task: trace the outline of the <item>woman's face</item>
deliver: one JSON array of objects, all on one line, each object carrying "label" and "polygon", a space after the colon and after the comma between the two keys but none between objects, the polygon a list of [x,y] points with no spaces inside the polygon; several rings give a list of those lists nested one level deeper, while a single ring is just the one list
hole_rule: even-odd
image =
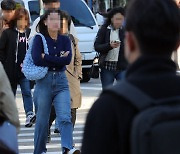
[{"label": "woman's face", "polygon": [[17,29],[24,30],[28,24],[28,22],[25,17],[23,17],[17,20]]},{"label": "woman's face", "polygon": [[60,29],[60,14],[58,13],[50,13],[47,18],[45,22],[46,27],[47,25],[48,30],[55,31],[59,31]]},{"label": "woman's face", "polygon": [[124,17],[121,13],[119,13],[115,14],[111,19],[111,22],[112,24],[115,29],[118,29],[123,25]]}]

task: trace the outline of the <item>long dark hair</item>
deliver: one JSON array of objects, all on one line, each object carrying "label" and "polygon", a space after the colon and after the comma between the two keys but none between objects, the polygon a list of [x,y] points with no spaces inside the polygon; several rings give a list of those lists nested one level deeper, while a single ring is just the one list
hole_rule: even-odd
[{"label": "long dark hair", "polygon": [[124,8],[120,7],[118,7],[111,9],[107,14],[107,18],[104,24],[104,26],[108,27],[108,26],[112,24],[111,20],[115,14],[120,13],[124,16],[125,14]]},{"label": "long dark hair", "polygon": [[[71,22],[72,20],[70,15],[65,11],[61,11],[61,20],[65,19],[66,20],[67,20],[68,25],[68,29],[70,32],[70,28]],[[62,29],[63,28],[63,24],[61,24]]]},{"label": "long dark hair", "polygon": [[[62,14],[60,10],[50,9],[48,10],[46,10],[44,14],[40,17],[40,21],[37,26],[37,28],[41,34],[48,36],[49,36],[48,30],[47,27],[44,22],[45,22],[45,20],[49,17],[47,16],[51,14],[49,13],[56,13],[60,14],[60,17],[61,15]],[[59,20],[61,20],[61,17],[60,18]]]}]

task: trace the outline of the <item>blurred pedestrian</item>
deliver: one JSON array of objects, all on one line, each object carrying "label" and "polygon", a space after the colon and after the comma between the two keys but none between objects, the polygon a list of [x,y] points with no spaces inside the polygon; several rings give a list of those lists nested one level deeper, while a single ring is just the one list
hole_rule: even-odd
[{"label": "blurred pedestrian", "polygon": [[[0,111],[4,112],[3,113],[3,116],[2,113],[0,113],[1,118],[3,117],[8,119],[6,120],[10,120],[8,121],[13,124],[17,129],[18,132],[20,129],[20,124],[18,112],[17,107],[15,101],[14,95],[13,95],[9,81],[7,76],[5,72],[1,62],[0,63]],[[4,117],[5,114],[6,117]],[[3,135],[2,133],[1,135]]]},{"label": "blurred pedestrian", "polygon": [[180,0],[175,0],[177,5],[178,5],[179,9],[180,7]]},{"label": "blurred pedestrian", "polygon": [[[174,1],[170,0],[131,0],[127,8],[126,21],[125,46],[125,55],[130,65],[126,73],[125,80],[156,101],[179,96],[180,94],[180,78],[176,73],[176,65],[171,59],[171,55],[174,50],[176,50],[180,42],[180,12]],[[100,96],[100,97],[93,105],[88,114],[86,122],[82,146],[82,154],[130,154],[131,146],[130,133],[133,119],[138,113],[138,109],[128,100],[114,93],[109,93],[104,91]],[[148,131],[148,138],[153,138],[150,134],[152,133]],[[155,130],[163,128],[156,125]],[[142,98],[139,95],[140,103]],[[119,85],[117,85],[115,89],[118,89]],[[156,148],[156,143],[152,145]],[[143,135],[142,131],[138,133]],[[152,104],[155,106],[158,104]],[[157,143],[161,143],[157,141]]]},{"label": "blurred pedestrian", "polygon": [[51,110],[52,102],[53,102],[61,135],[61,139],[62,151],[63,154],[73,154],[79,153],[79,150],[73,148],[73,139],[72,134],[73,128],[71,120],[70,94],[69,90],[68,83],[65,72],[67,66],[71,61],[72,54],[71,49],[71,44],[69,39],[67,36],[59,35],[60,25],[60,16],[61,12],[58,10],[47,10],[41,17],[40,21],[38,25],[38,28],[41,34],[45,37],[47,44],[49,55],[43,53],[43,49],[44,50],[41,37],[39,35],[35,36],[33,43],[32,52],[32,57],[35,65],[40,66],[44,66],[49,67],[48,73],[43,79],[37,80],[34,93],[34,100],[38,106],[37,107],[37,118],[35,127],[34,144],[34,154],[46,153],[47,149],[46,150],[46,145],[48,133],[49,118]]},{"label": "blurred pedestrian", "polygon": [[108,86],[113,85],[114,81],[114,79],[118,80],[122,79],[124,75],[124,71],[127,67],[127,63],[124,56],[124,29],[122,26],[124,19],[124,9],[120,7],[119,8],[115,8],[111,10],[108,14],[106,22],[102,26],[98,32],[94,45],[95,50],[100,53],[99,60],[99,65],[101,70],[100,72],[102,87],[103,89],[107,87]]},{"label": "blurred pedestrian", "polygon": [[19,133],[20,125],[19,117],[17,107],[15,101],[14,95],[13,95],[9,81],[1,63],[0,61],[0,135],[1,133],[0,140],[0,153],[5,154],[13,154],[18,152],[18,147],[17,134],[15,133]]},{"label": "blurred pedestrian", "polygon": [[[81,67],[82,62],[81,55],[78,46],[78,39],[76,38],[71,34],[70,33],[71,18],[66,12],[62,12],[61,19],[62,23],[61,32],[62,35],[65,35],[69,37],[71,41],[72,53],[72,57],[71,62],[70,64],[66,66],[66,74],[68,81],[70,90],[71,100],[71,119],[73,126],[74,127],[76,119],[76,111],[81,105],[81,94],[80,85],[80,81],[82,78],[82,65]],[[49,123],[49,127],[48,142],[50,141],[50,128],[52,124],[56,117],[56,114],[54,109],[54,105],[52,105]],[[57,120],[56,120],[54,133],[59,133],[58,127]]]},{"label": "blurred pedestrian", "polygon": [[22,69],[22,65],[28,46],[27,39],[29,35],[30,31],[29,27],[30,23],[29,18],[29,14],[27,10],[23,8],[20,8],[16,10],[14,15],[14,19],[9,22],[9,28],[3,31],[1,36],[0,39],[0,60],[2,63],[9,79],[11,84],[11,85],[14,95],[16,95],[17,86],[19,83],[21,90],[23,99],[25,114],[26,112],[26,118],[25,127],[31,127],[35,121],[35,115],[33,112],[33,104],[30,85],[30,81],[26,79],[24,75],[21,70]]},{"label": "blurred pedestrian", "polygon": [[[178,68],[179,70],[180,62],[180,45],[179,48],[177,50],[175,55],[177,56],[177,62]],[[180,0],[175,0],[177,5],[178,5],[179,9],[180,7]]]},{"label": "blurred pedestrian", "polygon": [[4,0],[1,2],[1,6],[0,19],[0,36],[2,32],[5,28],[6,29],[9,28],[9,24],[12,19],[13,19],[15,11],[16,5],[15,1],[11,0]]}]

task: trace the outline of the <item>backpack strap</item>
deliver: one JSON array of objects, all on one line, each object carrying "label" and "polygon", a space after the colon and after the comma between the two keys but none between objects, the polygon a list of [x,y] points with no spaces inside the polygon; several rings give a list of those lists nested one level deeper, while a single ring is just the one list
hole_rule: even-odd
[{"label": "backpack strap", "polygon": [[105,89],[104,92],[110,92],[115,94],[124,98],[139,110],[142,110],[152,105],[154,101],[154,100],[138,88],[130,83],[126,80],[122,80],[121,82],[117,83],[118,84],[110,88]]},{"label": "backpack strap", "polygon": [[117,83],[118,84],[114,86],[106,89],[105,88],[104,92],[110,92],[122,97],[127,100],[140,111],[141,110],[148,108],[149,106],[164,105],[180,105],[180,96],[173,96],[171,97],[158,99],[156,100],[152,98],[145,93],[137,87],[132,84],[126,80],[122,80],[121,82]]},{"label": "backpack strap", "polygon": [[41,36],[41,37],[43,44],[44,52],[45,54],[49,54],[48,49],[47,43],[45,37],[40,33],[38,33],[30,39],[28,43],[29,45],[29,47],[27,51],[29,53],[31,53],[34,40],[34,39],[36,36],[37,35]]}]

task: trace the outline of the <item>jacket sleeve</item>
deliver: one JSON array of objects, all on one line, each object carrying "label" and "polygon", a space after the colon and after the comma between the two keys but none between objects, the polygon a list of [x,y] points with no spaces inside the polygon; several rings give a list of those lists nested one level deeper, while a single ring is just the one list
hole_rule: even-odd
[{"label": "jacket sleeve", "polygon": [[80,51],[78,45],[78,41],[79,40],[75,39],[75,43],[76,45],[74,51],[75,49],[74,62],[74,71],[76,75],[78,78],[78,79],[82,79],[82,59]]},{"label": "jacket sleeve", "polygon": [[[1,84],[0,89],[0,111],[2,111],[10,122],[11,123],[16,127],[19,132],[20,127],[20,123],[18,113],[17,107],[15,102],[15,98],[12,92],[10,84],[5,72],[1,63],[0,64],[0,86]],[[2,114],[1,116],[3,116]]]},{"label": "jacket sleeve", "polygon": [[[98,52],[102,54],[105,54],[112,49],[114,49],[110,46],[110,42],[105,42],[106,37],[106,33],[107,29],[106,27],[102,26],[99,30],[96,37],[94,45],[95,50]],[[108,37],[110,37],[109,35]]]},{"label": "jacket sleeve", "polygon": [[0,38],[0,60],[3,64],[5,62],[6,58],[6,56],[7,54],[5,49],[7,44],[8,38],[8,36],[6,31],[5,29],[2,33],[1,37]]},{"label": "jacket sleeve", "polygon": [[64,49],[65,53],[67,51],[69,51],[69,53],[67,57],[62,57],[54,56],[46,54],[45,53],[44,59],[48,62],[50,62],[56,64],[57,66],[61,66],[70,64],[72,56],[71,43],[68,37],[64,37],[63,42],[60,42],[64,45]]}]

